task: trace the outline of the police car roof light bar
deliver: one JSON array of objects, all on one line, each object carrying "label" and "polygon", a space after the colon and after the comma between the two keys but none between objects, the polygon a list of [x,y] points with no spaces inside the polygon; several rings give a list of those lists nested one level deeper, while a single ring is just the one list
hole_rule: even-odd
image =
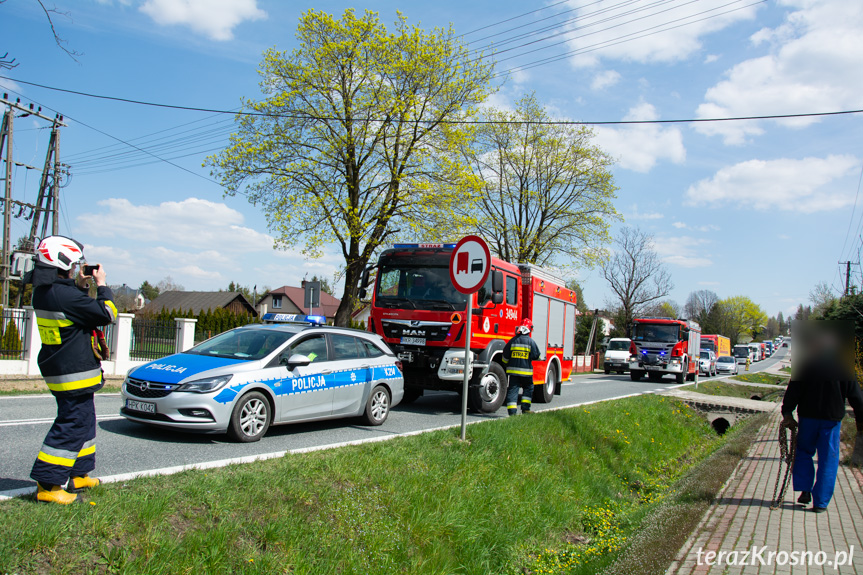
[{"label": "police car roof light bar", "polygon": [[323,325],[327,322],[325,316],[315,315],[282,314],[280,313],[267,313],[262,316],[262,321],[266,323],[306,323],[314,325]]}]

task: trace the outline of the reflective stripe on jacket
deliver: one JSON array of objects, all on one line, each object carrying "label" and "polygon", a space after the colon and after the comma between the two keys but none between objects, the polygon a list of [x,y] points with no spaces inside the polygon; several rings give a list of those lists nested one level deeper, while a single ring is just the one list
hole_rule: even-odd
[{"label": "reflective stripe on jacket", "polygon": [[38,365],[49,389],[56,394],[69,394],[90,393],[99,389],[102,384],[101,362],[94,355],[91,337],[94,329],[113,323],[117,316],[117,310],[112,300],[113,294],[109,287],[103,286],[98,287],[96,300],[90,297],[76,285],[73,279],[58,279],[53,283],[40,286],[34,289],[32,300],[42,347],[38,355]]},{"label": "reflective stripe on jacket", "polygon": [[534,340],[528,335],[519,334],[512,338],[504,347],[502,360],[508,375],[533,376],[533,371],[532,362],[540,358],[540,352],[538,347]]}]

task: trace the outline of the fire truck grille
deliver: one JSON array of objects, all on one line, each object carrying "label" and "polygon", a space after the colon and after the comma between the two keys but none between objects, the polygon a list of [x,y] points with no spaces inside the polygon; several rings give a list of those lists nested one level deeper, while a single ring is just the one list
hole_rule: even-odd
[{"label": "fire truck grille", "polygon": [[404,337],[423,339],[427,341],[444,341],[453,325],[449,323],[415,322],[404,321],[382,320],[381,324],[386,338],[391,338],[400,339]]}]

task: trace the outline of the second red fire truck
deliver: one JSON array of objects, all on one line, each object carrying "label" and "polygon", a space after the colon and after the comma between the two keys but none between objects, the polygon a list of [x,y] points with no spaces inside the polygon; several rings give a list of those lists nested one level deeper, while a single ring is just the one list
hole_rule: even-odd
[{"label": "second red fire truck", "polygon": [[[449,274],[450,255],[456,244],[398,244],[382,253],[377,264],[368,329],[381,335],[402,361],[405,384],[405,402],[415,400],[427,390],[461,391],[465,365],[465,326],[468,302],[474,308],[470,347],[473,358],[469,394],[471,409],[483,412],[494,412],[503,404],[507,386],[507,377],[501,360],[503,348],[525,317],[532,320],[534,329],[531,335],[540,348],[542,358],[534,363],[535,401],[549,403],[572,372],[576,313],[576,294],[551,273],[534,265],[514,264],[492,257],[488,279],[478,292],[469,296],[460,293],[452,285]],[[369,283],[370,268],[363,276],[363,290]]]},{"label": "second red fire truck", "polygon": [[660,381],[665,374],[673,374],[677,382],[681,384],[687,379],[697,381],[699,365],[701,328],[698,323],[688,320],[664,318],[642,318],[634,320],[632,327],[630,353],[630,373],[632,381],[638,381],[646,374],[651,381]]}]

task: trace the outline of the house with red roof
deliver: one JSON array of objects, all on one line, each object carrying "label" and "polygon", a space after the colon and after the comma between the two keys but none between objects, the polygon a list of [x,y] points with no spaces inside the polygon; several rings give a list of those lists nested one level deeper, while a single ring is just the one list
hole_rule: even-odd
[{"label": "house with red roof", "polygon": [[304,307],[305,281],[303,281],[301,287],[284,286],[267,292],[259,301],[257,308],[260,314],[271,313],[299,314],[304,315],[322,315],[326,317],[328,322],[334,321],[337,310],[340,304],[340,299],[322,291],[320,295],[321,307],[310,310]]}]

